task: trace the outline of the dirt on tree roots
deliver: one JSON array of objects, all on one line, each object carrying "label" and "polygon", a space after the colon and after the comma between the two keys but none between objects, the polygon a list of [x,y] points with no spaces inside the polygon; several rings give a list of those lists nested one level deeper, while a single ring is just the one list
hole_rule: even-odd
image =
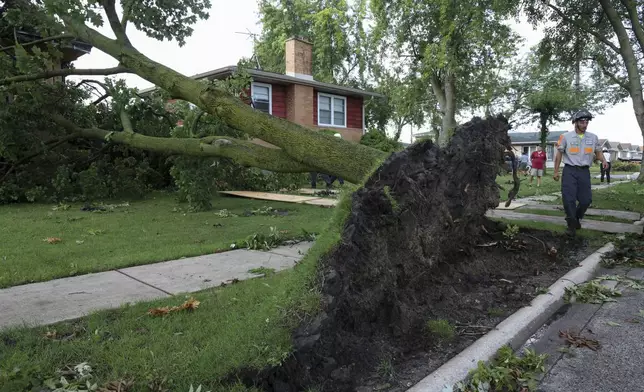
[{"label": "dirt on tree roots", "polygon": [[403,391],[461,351],[513,312],[526,304],[587,254],[585,245],[547,232],[524,230],[517,234],[503,225],[485,218],[485,212],[499,204],[500,191],[495,182],[509,141],[507,120],[501,118],[475,119],[457,129],[448,146],[443,150],[429,141],[415,144],[391,156],[353,196],[350,216],[345,225],[341,242],[319,262],[323,301],[321,314],[300,327],[294,334],[295,353],[283,366],[259,373],[242,375],[242,379],[268,391],[302,391],[312,388],[322,391]]}]

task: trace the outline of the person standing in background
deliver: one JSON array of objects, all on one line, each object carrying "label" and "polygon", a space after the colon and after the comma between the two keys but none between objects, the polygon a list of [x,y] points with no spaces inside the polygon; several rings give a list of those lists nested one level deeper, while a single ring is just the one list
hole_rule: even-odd
[{"label": "person standing in background", "polygon": [[547,156],[542,147],[538,145],[537,150],[532,153],[530,157],[531,163],[530,177],[529,184],[531,187],[534,176],[537,176],[537,187],[540,187],[545,166],[545,162],[547,161]]},{"label": "person standing in background", "polygon": [[608,168],[604,168],[604,165],[600,165],[601,173],[601,181],[603,184],[604,180],[604,176],[605,178],[606,176],[607,184],[610,184],[610,174],[611,168],[612,166],[610,153],[606,147],[604,147],[603,150],[603,155],[605,159],[608,164]]}]

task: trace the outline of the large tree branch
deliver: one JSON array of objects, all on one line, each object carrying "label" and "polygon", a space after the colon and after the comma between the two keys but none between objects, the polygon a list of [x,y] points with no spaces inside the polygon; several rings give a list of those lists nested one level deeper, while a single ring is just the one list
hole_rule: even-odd
[{"label": "large tree branch", "polygon": [[571,18],[567,15],[561,10],[557,7],[547,2],[547,6],[553,10],[565,21],[572,24],[576,27],[585,32],[592,35],[601,42],[613,50],[615,53],[620,54],[620,49],[613,43],[607,38],[602,35],[598,32],[594,30],[589,28],[585,25]]},{"label": "large tree branch", "polygon": [[[22,47],[36,45],[56,40],[71,39],[76,38],[72,35],[66,34],[61,34],[63,35],[58,35],[44,38],[37,40],[36,40],[21,44]],[[8,51],[16,48],[14,47],[16,46],[6,46],[8,47],[4,47],[0,48],[0,52]]]},{"label": "large tree branch", "polygon": [[126,109],[124,109],[120,111],[120,118],[123,126],[124,132],[130,133],[134,133],[133,127],[129,116],[125,110]]},{"label": "large tree branch", "polygon": [[218,136],[203,139],[187,138],[167,138],[146,136],[138,133],[120,132],[111,132],[97,128],[83,128],[78,126],[60,115],[53,115],[52,120],[79,137],[84,138],[104,140],[111,142],[145,150],[169,154],[175,154],[199,157],[219,157],[231,159],[237,163],[249,167],[256,167],[276,172],[288,172],[295,173],[317,171],[318,169],[293,160],[282,149],[264,147],[257,144],[228,137]]},{"label": "large tree branch", "polygon": [[60,15],[69,30],[85,41],[116,59],[124,66],[134,71],[137,75],[166,90],[173,96],[193,103],[209,114],[216,116],[229,126],[281,148],[291,159],[311,167],[317,167],[321,172],[342,177],[353,183],[360,183],[371,173],[374,167],[382,163],[389,154],[369,147],[326,135],[308,128],[254,109],[226,91],[213,85],[208,85],[188,77],[147,57],[131,46],[126,46],[106,37],[90,27],[64,15]]},{"label": "large tree branch", "polygon": [[636,57],[627,32],[618,13],[612,4],[610,0],[600,0],[601,5],[611,24],[618,38],[620,45],[620,54],[623,60],[628,76],[628,90],[633,100],[642,100],[642,88],[638,66]]},{"label": "large tree branch", "polygon": [[614,83],[618,85],[626,91],[628,92],[630,91],[629,86],[627,81],[622,80],[614,73],[608,70],[606,66],[605,66],[601,60],[595,59],[596,62],[599,66],[603,74],[607,77]]},{"label": "large tree branch", "polygon": [[126,45],[131,46],[129,39],[126,34],[125,29],[118,17],[115,6],[115,0],[102,0],[102,5],[106,13],[110,26],[116,37],[119,42]]},{"label": "large tree branch", "polygon": [[0,85],[7,85],[7,84],[24,82],[52,78],[54,77],[80,75],[89,76],[104,76],[125,73],[132,73],[133,71],[125,67],[119,66],[118,67],[99,69],[64,69],[48,71],[34,74],[20,75],[3,79],[0,80]]},{"label": "large tree branch", "polygon": [[640,50],[644,52],[644,30],[640,21],[639,17],[637,13],[637,6],[634,0],[620,0],[626,9],[635,35],[640,46]]}]

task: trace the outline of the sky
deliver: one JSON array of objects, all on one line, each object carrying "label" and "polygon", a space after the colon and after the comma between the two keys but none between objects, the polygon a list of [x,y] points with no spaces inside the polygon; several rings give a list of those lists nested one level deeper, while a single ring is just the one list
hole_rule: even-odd
[{"label": "sky", "polygon": [[[133,25],[128,27],[128,36],[135,47],[148,57],[188,76],[230,65],[235,65],[241,57],[251,57],[253,48],[252,39],[247,35],[237,33],[260,33],[257,0],[237,0],[232,4],[223,0],[213,0],[209,19],[195,24],[192,36],[188,38],[185,45],[181,47],[174,41],[157,41],[136,30]],[[588,130],[595,133],[600,137],[615,141],[642,145],[642,136],[634,115],[631,98],[607,110],[592,121]],[[76,68],[104,68],[117,66],[116,60],[93,47],[91,54],[82,57],[74,63]],[[535,30],[527,24],[522,25],[512,22],[512,27],[525,38],[524,51],[538,43],[542,35],[541,31]],[[144,89],[153,85],[136,75],[125,74],[117,77],[125,79],[129,86]],[[551,126],[551,131],[572,130],[572,125],[569,121]],[[412,139],[412,132],[419,132],[408,127],[402,133],[400,141],[409,143]],[[105,35],[113,37],[109,24],[97,29]],[[538,124],[517,129],[519,131],[538,131]]]}]

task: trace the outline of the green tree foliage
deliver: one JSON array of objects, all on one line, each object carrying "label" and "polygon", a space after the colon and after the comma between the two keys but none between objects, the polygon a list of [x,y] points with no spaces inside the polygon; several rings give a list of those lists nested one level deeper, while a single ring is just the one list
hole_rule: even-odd
[{"label": "green tree foliage", "polygon": [[544,148],[549,131],[548,127],[556,123],[569,120],[574,112],[582,108],[586,108],[596,113],[602,112],[606,104],[605,94],[602,90],[603,86],[592,83],[582,83],[577,81],[574,73],[570,68],[551,61],[543,61],[538,51],[533,50],[513,66],[511,76],[506,79],[508,92],[512,91],[510,96],[516,99],[507,110],[516,125],[539,124],[541,135],[541,143]]},{"label": "green tree foliage", "polygon": [[[262,25],[262,33],[255,43],[254,51],[262,69],[270,72],[285,73],[285,41],[293,37],[301,37],[314,43],[312,71],[314,78],[319,81],[343,84],[362,85],[366,82],[363,76],[366,69],[366,36],[362,25],[365,11],[364,0],[358,1],[352,9],[345,0],[260,0],[259,5],[260,20]],[[256,67],[257,65],[250,60],[245,60],[246,65]]]},{"label": "green tree foliage", "polygon": [[[635,116],[644,138],[644,98],[641,79],[641,72],[644,56],[644,27],[641,20],[644,4],[635,0],[612,1],[608,0],[593,1],[587,0],[571,2],[560,0],[543,0],[534,2],[525,2],[524,9],[531,22],[536,25],[545,26],[545,37],[541,44],[540,52],[545,59],[551,58],[571,68],[584,67],[594,70],[594,79],[604,86],[607,82],[614,87],[605,91],[607,101],[620,102],[627,96],[631,98]],[[638,182],[644,182],[644,164]]]},{"label": "green tree foliage", "polygon": [[385,152],[389,153],[402,150],[403,148],[402,144],[394,139],[388,137],[385,133],[376,130],[365,133],[361,138],[360,143]]},{"label": "green tree foliage", "polygon": [[391,49],[396,57],[406,60],[405,66],[422,76],[428,94],[432,94],[438,103],[442,124],[439,141],[443,145],[456,127],[456,114],[463,109],[483,106],[493,99],[498,71],[506,65],[508,60],[514,53],[518,39],[503,19],[514,11],[515,3],[500,1],[487,1],[472,3],[443,0],[430,2],[424,1],[420,2],[371,0],[371,8],[376,19],[376,36],[384,53]]}]

